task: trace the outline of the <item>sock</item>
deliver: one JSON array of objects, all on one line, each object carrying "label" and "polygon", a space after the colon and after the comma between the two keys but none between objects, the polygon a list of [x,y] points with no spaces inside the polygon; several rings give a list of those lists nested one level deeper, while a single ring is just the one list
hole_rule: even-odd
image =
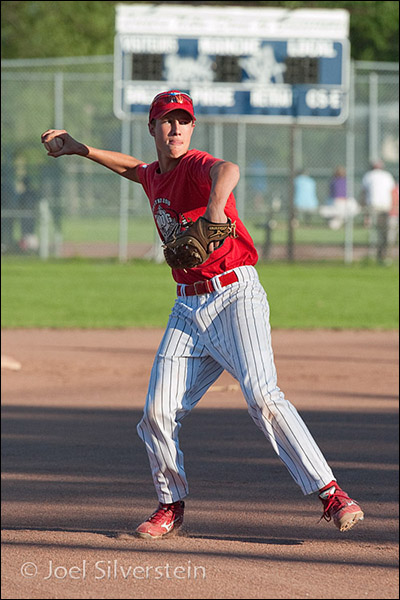
[{"label": "sock", "polygon": [[326,491],[332,487],[334,486],[337,489],[341,489],[338,485],[336,481],[337,480],[332,480],[331,482],[319,490],[319,494],[320,494]]}]

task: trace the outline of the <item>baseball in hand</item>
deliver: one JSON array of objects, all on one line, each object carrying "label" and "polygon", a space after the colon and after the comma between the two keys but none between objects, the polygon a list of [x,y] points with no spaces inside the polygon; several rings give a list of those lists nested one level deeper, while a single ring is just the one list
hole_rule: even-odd
[{"label": "baseball in hand", "polygon": [[60,137],[56,137],[54,138],[48,142],[44,142],[44,145],[47,151],[52,153],[57,152],[62,148],[64,143],[62,139]]}]

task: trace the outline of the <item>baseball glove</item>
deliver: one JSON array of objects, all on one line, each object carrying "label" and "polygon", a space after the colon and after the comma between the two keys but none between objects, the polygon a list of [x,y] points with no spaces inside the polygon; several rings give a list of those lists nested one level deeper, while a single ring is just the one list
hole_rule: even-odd
[{"label": "baseball glove", "polygon": [[[227,223],[215,223],[208,220],[202,216],[183,231],[174,235],[163,244],[165,260],[172,269],[183,269],[192,268],[202,264],[207,260],[213,251],[221,246],[227,237],[237,237],[236,232],[236,222],[233,223],[229,218]],[[214,249],[210,250],[210,244],[214,244]]]}]

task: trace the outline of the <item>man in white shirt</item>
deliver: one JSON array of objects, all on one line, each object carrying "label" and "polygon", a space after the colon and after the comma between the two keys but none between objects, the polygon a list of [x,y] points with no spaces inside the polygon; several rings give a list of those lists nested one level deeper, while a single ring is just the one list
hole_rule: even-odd
[{"label": "man in white shirt", "polygon": [[376,236],[377,260],[382,263],[386,257],[388,232],[389,224],[389,213],[392,207],[393,194],[396,184],[394,178],[388,171],[384,170],[382,161],[377,161],[372,164],[371,168],[364,176],[362,181],[363,199],[369,214],[371,225],[376,228]]}]

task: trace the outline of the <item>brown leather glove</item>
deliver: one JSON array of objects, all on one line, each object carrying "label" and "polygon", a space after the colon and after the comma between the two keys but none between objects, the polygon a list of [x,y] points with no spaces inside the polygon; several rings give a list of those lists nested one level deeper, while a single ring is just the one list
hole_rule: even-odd
[{"label": "brown leather glove", "polygon": [[236,232],[236,222],[233,223],[229,218],[227,223],[216,223],[209,221],[203,217],[201,217],[183,231],[173,236],[164,243],[164,254],[166,261],[171,268],[176,269],[183,269],[192,268],[202,264],[208,259],[212,252],[209,245],[214,244],[214,250],[220,247],[227,237],[237,237]]}]

